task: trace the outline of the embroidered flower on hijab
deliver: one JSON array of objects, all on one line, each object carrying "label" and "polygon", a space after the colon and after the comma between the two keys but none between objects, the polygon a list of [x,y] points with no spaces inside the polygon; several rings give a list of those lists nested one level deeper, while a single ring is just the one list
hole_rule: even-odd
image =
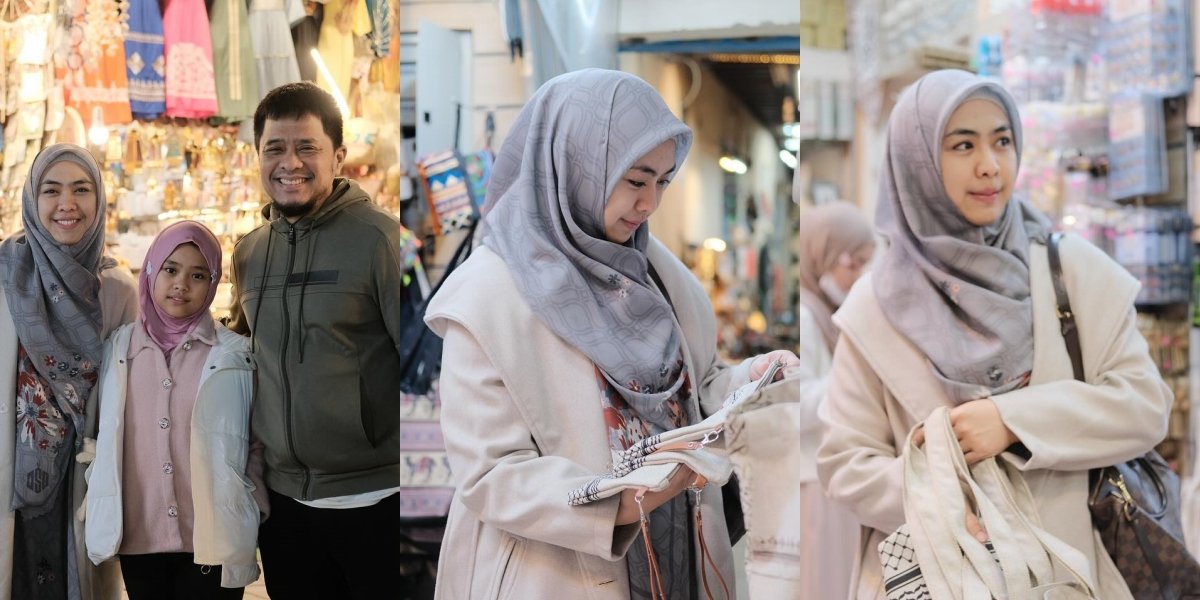
[{"label": "embroidered flower on hijab", "polygon": [[52,292],[50,296],[51,301],[57,303],[61,297],[65,295],[65,291],[60,289],[57,283],[51,283],[49,287]]},{"label": "embroidered flower on hijab", "polygon": [[629,278],[624,277],[617,273],[613,273],[608,276],[607,281],[614,288],[614,292],[617,298],[624,298],[628,297],[630,288],[632,287],[632,282]]},{"label": "embroidered flower on hijab", "polygon": [[957,282],[952,283],[946,280],[941,280],[938,285],[942,291],[950,300],[956,304],[958,303],[958,299],[961,289],[961,284]]},{"label": "embroidered flower on hijab", "polygon": [[18,429],[20,434],[19,439],[30,447],[45,449],[50,446],[50,439],[61,438],[65,433],[61,420],[61,413],[47,400],[47,391],[39,382],[24,382],[18,393],[16,403]]},{"label": "embroidered flower on hijab", "polygon": [[47,355],[43,357],[44,365],[49,368],[53,368],[57,361],[52,355]]},{"label": "embroidered flower on hijab", "polygon": [[994,385],[998,384],[1002,381],[1004,374],[998,367],[994,366],[989,369],[987,374],[989,379]]}]

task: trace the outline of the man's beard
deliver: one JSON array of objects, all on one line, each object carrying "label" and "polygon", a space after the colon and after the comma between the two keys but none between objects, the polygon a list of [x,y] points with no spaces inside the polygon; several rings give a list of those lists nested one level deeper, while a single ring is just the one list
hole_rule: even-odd
[{"label": "man's beard", "polygon": [[316,204],[315,198],[311,198],[307,201],[300,204],[282,204],[273,199],[272,204],[276,211],[286,218],[296,218],[305,216],[311,211]]}]

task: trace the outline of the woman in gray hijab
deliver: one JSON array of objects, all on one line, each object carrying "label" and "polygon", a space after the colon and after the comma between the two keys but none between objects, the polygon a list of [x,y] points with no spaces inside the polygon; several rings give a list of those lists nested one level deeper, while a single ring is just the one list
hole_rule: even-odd
[{"label": "woman in gray hijab", "polygon": [[[1089,469],[1111,465],[1145,453],[1164,437],[1172,399],[1136,327],[1134,303],[1139,284],[1117,264],[1085,240],[1068,235],[1060,243],[1064,280],[1080,333],[1086,383],[1076,380],[1059,326],[1047,255],[1048,220],[1028,203],[1013,196],[1022,143],[1021,122],[1013,99],[1003,87],[963,71],[947,70],[925,75],[901,94],[891,115],[875,224],[889,244],[875,268],[858,282],[833,319],[840,331],[822,415],[825,429],[818,453],[818,474],[829,495],[849,508],[863,525],[862,554],[852,586],[856,598],[882,598],[878,543],[904,523],[902,450],[910,430],[939,406],[950,407],[955,432],[969,464],[1004,453],[1021,468],[1033,493],[1041,525],[1077,551],[1068,557],[1102,599],[1130,598],[1129,590],[1093,531],[1087,503]],[[966,529],[981,542],[987,539],[987,525],[969,515]]]},{"label": "woman in gray hijab", "polygon": [[648,514],[656,566],[637,537],[639,512],[631,492],[580,506],[568,505],[569,494],[612,470],[614,454],[649,436],[697,422],[718,409],[728,393],[761,375],[773,357],[796,361],[791,352],[773,353],[728,368],[716,355],[716,322],[706,293],[682,263],[649,234],[647,221],[687,157],[692,132],[672,114],[656,91],[634,75],[592,68],[559,76],[543,85],[520,113],[498,156],[488,188],[483,244],[447,280],[426,311],[426,322],[445,340],[440,384],[445,445],[457,483],[439,565],[437,596],[449,599],[493,598],[651,598],[650,578],[660,574],[668,598],[686,599],[733,589],[732,555],[718,487],[709,485],[698,496],[680,494],[692,481],[691,471],[681,468],[665,491],[648,493],[641,502]]},{"label": "woman in gray hijab", "polygon": [[110,566],[94,567],[85,554],[81,507],[85,487],[83,474],[94,448],[96,413],[94,389],[104,340],[110,331],[136,317],[136,283],[126,271],[111,268],[116,262],[103,256],[106,205],[99,167],[85,148],[61,143],[43,149],[35,159],[22,193],[23,231],[0,243],[0,413],[15,427],[0,427],[0,547],[11,551],[0,553],[0,600],[117,599],[119,574]]}]

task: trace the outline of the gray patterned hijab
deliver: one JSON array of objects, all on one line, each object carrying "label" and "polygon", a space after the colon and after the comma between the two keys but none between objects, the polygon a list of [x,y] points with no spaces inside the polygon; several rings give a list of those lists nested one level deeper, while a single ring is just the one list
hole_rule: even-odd
[{"label": "gray patterned hijab", "polygon": [[534,313],[554,332],[589,357],[642,418],[665,430],[671,419],[661,406],[681,385],[685,377],[675,368],[681,349],[681,333],[675,325],[671,306],[651,279],[646,251],[649,240],[648,226],[644,223],[624,246],[605,240],[603,213],[608,197],[634,162],[665,141],[675,139],[676,173],[691,147],[691,130],[676,118],[653,87],[629,73],[587,68],[546,81],[521,111],[497,157],[487,191],[484,244],[503,258]]},{"label": "gray patterned hijab", "polygon": [[[35,159],[22,192],[22,215],[24,230],[0,243],[0,275],[18,338],[44,384],[48,383],[60,409],[72,420],[76,431],[82,430],[85,403],[95,383],[102,352],[100,288],[99,271],[114,263],[102,257],[105,219],[105,200],[99,167],[86,149],[70,144],[56,144],[41,151]],[[76,244],[68,246],[57,244],[38,216],[38,189],[48,169],[54,164],[64,160],[76,163],[91,177],[95,186],[97,202],[95,217],[84,237]],[[46,468],[55,461],[50,450],[33,447],[28,452],[18,451],[15,475],[19,481],[36,468]],[[24,485],[15,487],[14,508],[43,504],[54,496],[50,491],[30,496],[23,495]]]},{"label": "gray patterned hijab", "polygon": [[1019,116],[1014,100],[1002,86],[964,71],[946,70],[927,74],[904,91],[892,112],[876,217],[877,227],[891,243],[873,274],[875,293],[888,320],[928,357],[935,375],[955,401],[964,402],[1010,391],[1026,384],[1033,362],[1032,310],[1028,248],[1032,241],[1045,241],[1050,228],[1048,220],[1025,201],[1011,198],[998,222],[981,228],[968,222],[947,195],[942,181],[940,163],[941,136],[953,112],[968,99],[985,98],[1001,106],[1007,112],[1019,164],[1023,138]]}]

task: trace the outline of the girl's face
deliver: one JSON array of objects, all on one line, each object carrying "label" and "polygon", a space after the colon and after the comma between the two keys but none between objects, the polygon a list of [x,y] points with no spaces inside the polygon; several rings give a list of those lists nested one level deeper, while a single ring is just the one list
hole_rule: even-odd
[{"label": "girl's face", "polygon": [[604,213],[605,236],[608,241],[619,244],[627,242],[640,225],[646,221],[659,205],[662,195],[675,172],[675,141],[671,139],[660,144],[635,162],[616,185],[605,206]]},{"label": "girl's face", "polygon": [[826,271],[842,292],[848,293],[852,286],[862,275],[873,257],[875,249],[874,243],[862,247],[852,253],[843,253],[831,268]]},{"label": "girl's face", "polygon": [[1005,111],[993,101],[976,98],[959,105],[949,120],[942,140],[940,159],[942,179],[946,193],[967,221],[976,226],[990,225],[1000,218],[1012,194],[1017,168],[1017,158],[1012,129]]},{"label": "girl's face", "polygon": [[69,160],[59,160],[47,169],[37,189],[37,208],[39,220],[57,243],[68,246],[78,243],[90,229],[96,217],[98,200],[96,185],[86,171],[79,165]]},{"label": "girl's face", "polygon": [[153,294],[154,301],[164,312],[173,317],[180,318],[189,317],[206,308],[205,304],[211,287],[216,284],[212,281],[209,265],[196,245],[191,243],[184,243],[177,247],[165,261],[155,276]]}]

